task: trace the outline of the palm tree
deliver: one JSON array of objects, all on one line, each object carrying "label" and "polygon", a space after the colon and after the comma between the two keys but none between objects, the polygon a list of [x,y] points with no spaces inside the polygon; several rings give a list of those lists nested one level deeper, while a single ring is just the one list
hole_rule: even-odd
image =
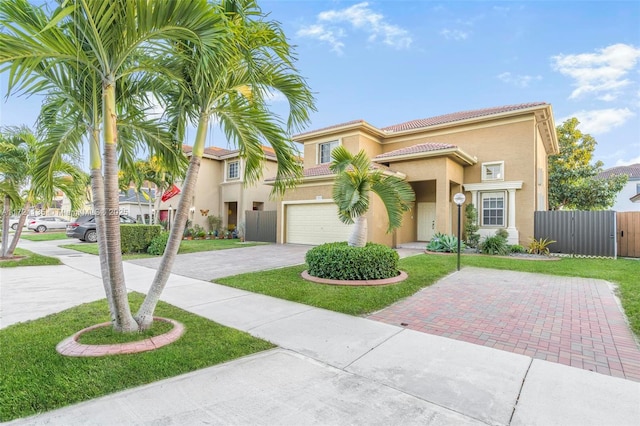
[{"label": "palm tree", "polygon": [[[157,58],[173,53],[171,40],[191,40],[194,44],[205,43],[212,46],[224,41],[224,29],[219,24],[221,20],[206,0],[180,1],[150,0],[146,2],[105,2],[101,0],[82,0],[64,3],[50,15],[25,0],[0,2],[0,21],[5,29],[0,35],[0,63],[9,64],[9,87],[19,86],[28,94],[49,90],[50,77],[43,69],[51,68],[58,72],[63,68],[75,67],[100,84],[102,99],[101,127],[103,148],[104,190],[100,189],[101,179],[92,179],[96,213],[104,222],[98,221],[98,234],[105,242],[105,251],[100,254],[106,257],[110,286],[110,294],[115,310],[114,326],[115,330],[130,331],[139,330],[131,314],[128,303],[121,258],[118,205],[118,144],[117,119],[119,111],[116,103],[118,83],[125,79],[143,78],[150,73],[162,72]],[[92,162],[92,178],[100,165]],[[97,150],[99,145],[91,143],[91,150]]]},{"label": "palm tree", "polygon": [[40,203],[46,205],[50,204],[58,191],[62,191],[71,201],[72,209],[78,208],[82,202],[87,181],[87,176],[79,167],[62,157],[48,160],[50,165],[48,179],[42,180],[38,179],[40,171],[38,165],[43,156],[49,156],[40,140],[28,127],[8,127],[3,130],[7,144],[0,148],[2,155],[0,169],[4,169],[4,165],[19,162],[19,166],[13,168],[5,176],[12,181],[16,191],[21,191],[22,195],[18,207],[22,207],[17,229],[10,245],[3,244],[3,257],[12,257],[21,234],[26,217],[31,206]]},{"label": "palm tree", "polygon": [[363,150],[354,155],[342,146],[338,146],[332,152],[331,171],[337,174],[333,189],[333,199],[338,207],[338,214],[341,221],[346,224],[356,224],[348,241],[349,246],[364,247],[367,241],[367,223],[366,214],[369,208],[370,192],[379,196],[386,210],[389,220],[387,233],[401,226],[402,217],[403,213],[409,211],[415,198],[414,191],[407,182],[396,176],[375,168]]},{"label": "palm tree", "polygon": [[[179,244],[180,235],[172,235],[160,269],[136,320],[131,316],[122,266],[118,213],[118,162],[131,151],[118,151],[122,141],[119,136],[127,133],[117,127],[123,114],[122,99],[129,99],[121,87],[145,87],[157,93],[167,79],[190,95],[176,99],[187,99],[201,83],[205,85],[200,94],[211,99],[187,110],[196,115],[199,126],[189,172],[185,180],[192,193],[204,145],[208,123],[212,114],[228,124],[223,126],[229,135],[236,136],[247,164],[245,172],[248,181],[258,179],[261,170],[258,166],[264,155],[260,146],[261,141],[272,143],[280,163],[276,190],[281,191],[301,176],[292,151],[292,146],[278,119],[273,119],[265,105],[266,87],[272,87],[288,96],[291,110],[287,124],[290,130],[308,121],[307,110],[312,107],[312,98],[303,80],[297,75],[286,39],[277,24],[261,21],[264,16],[251,0],[225,1],[218,5],[211,5],[205,0],[180,1],[162,0],[107,2],[100,0],[80,0],[63,4],[50,15],[23,0],[0,2],[0,21],[5,29],[0,34],[0,64],[10,71],[9,88],[17,87],[27,93],[45,92],[56,86],[51,82],[69,69],[75,69],[82,82],[90,82],[94,95],[99,87],[100,97],[86,96],[92,104],[90,138],[92,189],[97,216],[98,235],[105,243],[99,254],[110,286],[105,291],[112,307],[114,330],[133,331],[149,326],[154,308],[168,275]],[[184,126],[174,121],[175,136],[166,139],[168,149],[174,153],[178,163]],[[176,214],[179,221],[186,222],[188,204],[184,201]],[[140,117],[137,104],[123,109],[134,117]],[[155,88],[143,83],[152,80],[151,73],[155,79]],[[104,154],[100,156],[100,132]],[[158,153],[164,162],[171,161]],[[199,66],[212,67],[198,70]]]},{"label": "palm tree", "polygon": [[[240,154],[245,160],[244,176],[246,185],[255,183],[261,176],[264,158],[263,143],[269,143],[276,153],[278,164],[274,193],[283,193],[286,188],[295,185],[303,175],[288,132],[299,129],[309,121],[309,111],[314,108],[313,95],[293,65],[293,55],[282,31],[277,23],[263,20],[265,16],[254,1],[225,1],[220,2],[226,18],[226,25],[232,32],[231,45],[236,49],[212,56],[209,50],[187,42],[178,42],[177,49],[190,55],[187,60],[170,58],[168,66],[176,69],[175,75],[182,75],[181,84],[176,91],[167,86],[163,99],[167,106],[167,114],[171,119],[177,135],[180,141],[189,120],[197,122],[197,131],[187,172],[170,237],[152,285],[135,318],[144,329],[152,320],[153,312],[169,276],[181,239],[205,146],[209,124],[213,118],[219,122],[228,139],[238,145]],[[288,101],[290,110],[285,131],[279,117],[269,110],[267,99],[274,92],[280,92]]]}]

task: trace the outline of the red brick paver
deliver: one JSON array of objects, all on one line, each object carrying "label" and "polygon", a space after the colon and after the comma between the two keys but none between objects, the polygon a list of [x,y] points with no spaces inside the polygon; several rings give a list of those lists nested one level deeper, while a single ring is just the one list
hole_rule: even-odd
[{"label": "red brick paver", "polygon": [[629,328],[610,284],[602,280],[554,276],[477,268],[465,268],[408,298],[368,317],[372,319],[428,333],[491,347],[623,378],[640,381],[640,349]]}]

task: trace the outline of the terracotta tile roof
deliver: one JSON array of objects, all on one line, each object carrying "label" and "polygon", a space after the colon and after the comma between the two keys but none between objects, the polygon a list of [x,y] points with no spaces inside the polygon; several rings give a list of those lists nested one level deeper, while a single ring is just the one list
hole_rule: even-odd
[{"label": "terracotta tile roof", "polygon": [[[240,151],[238,149],[232,150],[227,149],[218,147],[208,147],[204,149],[204,154],[217,157],[221,157],[230,155],[239,154]],[[276,157],[274,149],[272,147],[262,146],[263,150],[266,156],[274,158]],[[186,154],[190,154],[194,147],[187,145],[183,145],[183,152]]]},{"label": "terracotta tile roof", "polygon": [[382,128],[381,130],[389,132],[397,132],[427,127],[442,124],[469,119],[479,117],[486,116],[524,109],[548,104],[544,102],[536,102],[534,103],[528,103],[495,107],[452,113],[429,118],[414,120]]},{"label": "terracotta tile roof", "polygon": [[640,179],[640,163],[636,163],[628,166],[619,166],[607,169],[602,172],[598,174],[598,177],[604,178],[608,178],[612,176],[617,175],[627,174],[629,177],[629,179]]},{"label": "terracotta tile roof", "polygon": [[[323,164],[304,169],[304,178],[311,177],[328,176],[333,175],[329,167],[330,163]],[[386,166],[379,164],[375,163],[371,163],[371,168],[386,171],[384,170],[393,171]]]},{"label": "terracotta tile roof", "polygon": [[420,153],[426,152],[443,150],[444,149],[457,148],[457,146],[451,144],[439,143],[425,143],[421,144],[415,145],[384,153],[379,155],[374,158],[378,159],[403,155],[415,154]]}]

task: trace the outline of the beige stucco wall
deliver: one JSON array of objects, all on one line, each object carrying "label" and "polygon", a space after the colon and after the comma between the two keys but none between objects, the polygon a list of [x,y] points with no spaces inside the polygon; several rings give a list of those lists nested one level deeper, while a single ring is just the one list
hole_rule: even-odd
[{"label": "beige stucco wall", "polygon": [[[200,225],[207,230],[207,215],[203,215],[199,210],[208,210],[208,216],[219,216],[223,218],[223,226],[227,226],[227,211],[225,207],[225,202],[238,202],[238,224],[244,220],[245,210],[251,210],[254,202],[264,202],[264,210],[276,210],[277,201],[270,199],[271,186],[264,184],[264,179],[276,176],[277,165],[275,161],[265,161],[263,177],[257,184],[245,188],[242,179],[229,182],[225,182],[225,162],[204,157],[202,160],[196,183],[195,192],[190,203],[196,210],[188,215],[193,225]],[[170,206],[175,210],[180,199],[181,194],[165,202],[160,202],[159,210],[167,210]],[[180,188],[183,183],[179,182],[175,184]],[[241,165],[241,176],[244,170]]]}]

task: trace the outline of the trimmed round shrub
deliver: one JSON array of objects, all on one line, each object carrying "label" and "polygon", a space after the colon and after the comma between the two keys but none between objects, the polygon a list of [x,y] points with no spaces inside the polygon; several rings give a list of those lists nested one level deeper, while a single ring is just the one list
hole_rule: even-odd
[{"label": "trimmed round shrub", "polygon": [[523,246],[518,244],[513,244],[515,245],[510,245],[509,248],[510,253],[525,253],[526,251],[526,250]]},{"label": "trimmed round shrub", "polygon": [[383,245],[368,242],[365,247],[351,247],[345,242],[324,244],[310,249],[305,256],[309,275],[321,278],[340,280],[367,280],[391,278],[399,275],[398,267],[399,255],[395,250]]},{"label": "trimmed round shrub", "polygon": [[155,237],[154,237],[149,246],[147,252],[152,255],[161,255],[164,253],[169,237],[169,232],[162,232]]}]

